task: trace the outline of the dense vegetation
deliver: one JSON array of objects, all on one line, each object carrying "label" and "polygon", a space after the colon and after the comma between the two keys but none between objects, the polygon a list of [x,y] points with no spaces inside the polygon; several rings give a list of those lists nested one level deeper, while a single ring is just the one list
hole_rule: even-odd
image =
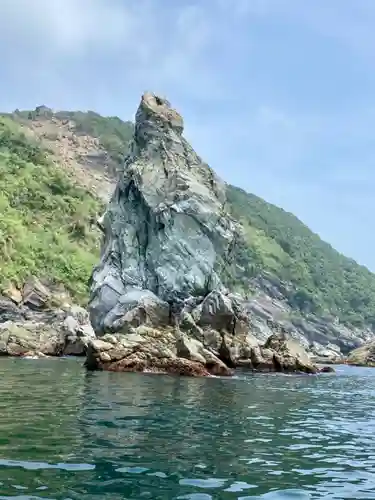
[{"label": "dense vegetation", "polygon": [[84,299],[87,292],[87,282],[98,255],[98,234],[91,224],[94,216],[101,211],[100,203],[85,190],[73,184],[65,172],[52,163],[41,147],[25,136],[17,123],[6,117],[0,117],[0,288],[4,289],[10,284],[21,286],[26,277],[32,274],[64,284],[76,299]]},{"label": "dense vegetation", "polygon": [[375,276],[366,268],[339,253],[321,239],[293,215],[257,197],[233,186],[228,186],[227,193],[229,209],[235,218],[242,221],[244,232],[242,242],[237,246],[236,265],[231,267],[232,274],[230,278],[233,284],[246,282],[246,278],[266,273],[289,285],[283,289],[292,307],[308,313],[325,314],[329,313],[336,316],[344,323],[360,326],[369,324],[375,327]]},{"label": "dense vegetation", "polygon": [[[87,280],[97,256],[98,235],[88,228],[90,219],[99,209],[99,204],[89,193],[73,185],[62,171],[49,162],[41,148],[24,138],[14,122],[4,118],[0,128],[0,285],[7,281],[20,281],[29,273],[46,274],[64,283],[82,297],[85,293]],[[294,309],[303,313],[336,316],[344,323],[356,326],[372,325],[375,329],[375,276],[365,268],[335,251],[294,216],[241,189],[228,185],[227,190],[228,208],[234,218],[241,221],[243,230],[234,250],[232,263],[224,269],[224,277],[228,285],[245,293],[251,292],[254,277],[265,276],[275,283]],[[97,137],[116,165],[121,164],[128,149],[133,131],[133,124],[114,117],[105,118],[93,112],[71,112],[63,111],[53,115],[59,118],[74,121],[76,132]],[[50,119],[53,114],[49,108],[42,106],[31,112],[15,112],[12,116],[26,121],[41,118]]]},{"label": "dense vegetation", "polygon": [[56,114],[57,117],[62,119],[67,118],[75,122],[76,130],[76,134],[86,134],[98,138],[102,146],[109,154],[112,159],[117,165],[122,165],[131,140],[133,135],[133,124],[130,122],[124,122],[117,117],[104,117],[92,111],[84,112],[77,111],[73,112],[61,111]]}]

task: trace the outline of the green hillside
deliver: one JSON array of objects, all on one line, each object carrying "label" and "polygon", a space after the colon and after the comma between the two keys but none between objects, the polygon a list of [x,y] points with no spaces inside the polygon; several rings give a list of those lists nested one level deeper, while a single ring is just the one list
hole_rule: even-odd
[{"label": "green hillside", "polygon": [[93,111],[81,112],[83,111],[62,111],[54,112],[49,108],[45,106],[38,106],[35,110],[21,111],[17,110],[9,116],[16,120],[27,120],[50,119],[53,117],[63,121],[68,120],[72,121],[75,125],[75,131],[76,135],[88,135],[98,138],[101,146],[106,150],[113,161],[115,165],[121,165],[123,162],[133,136],[134,127],[132,121],[125,122],[116,116],[104,117]]},{"label": "green hillside", "polygon": [[124,122],[117,117],[104,117],[92,111],[84,112],[79,111],[71,112],[62,111],[55,114],[60,119],[68,118],[76,123],[76,134],[82,133],[99,138],[100,143],[107,151],[114,162],[121,165],[129,148],[130,143],[132,139],[134,128],[132,122]]},{"label": "green hillside", "polygon": [[228,207],[234,217],[242,222],[244,229],[244,237],[241,245],[237,247],[236,265],[231,268],[232,274],[231,279],[233,284],[246,282],[246,278],[267,272],[283,282],[290,284],[285,293],[290,304],[301,311],[319,314],[331,314],[336,316],[344,323],[360,326],[367,324],[375,326],[375,276],[366,268],[339,253],[323,241],[297,218],[293,215],[243,190],[229,185],[227,189]]},{"label": "green hillside", "polygon": [[64,171],[50,161],[45,151],[35,142],[25,136],[17,123],[6,117],[0,117],[0,288],[4,290],[10,283],[21,286],[25,278],[32,274],[64,284],[74,297],[84,300],[87,292],[87,282],[98,255],[98,234],[91,223],[95,215],[101,211],[101,204],[85,190],[76,186]]},{"label": "green hillside", "polygon": [[[62,111],[54,113],[48,108],[42,106],[33,111],[18,111],[0,121],[0,285],[10,281],[20,282],[29,273],[49,276],[66,284],[71,291],[81,297],[85,297],[87,280],[97,259],[99,235],[90,226],[90,219],[101,210],[100,203],[85,190],[76,186],[63,171],[50,162],[41,148],[23,136],[18,124],[40,119],[47,120],[54,116],[61,120],[72,120],[75,124],[75,133],[97,137],[102,147],[106,149],[115,167],[121,165],[129,147],[133,131],[133,124],[114,117],[103,117],[93,112],[76,112]],[[234,250],[232,263],[223,271],[223,278],[230,287],[251,294],[254,278],[265,275],[278,286],[292,307],[302,313],[336,316],[345,324],[356,326],[370,325],[375,329],[375,276],[364,267],[340,254],[322,240],[293,215],[241,189],[227,185],[227,207],[235,219],[241,221],[243,230]]]}]

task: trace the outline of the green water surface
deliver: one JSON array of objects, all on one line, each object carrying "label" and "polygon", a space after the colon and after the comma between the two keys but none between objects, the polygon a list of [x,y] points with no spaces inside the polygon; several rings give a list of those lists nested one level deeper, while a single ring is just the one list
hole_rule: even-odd
[{"label": "green water surface", "polygon": [[357,499],[375,499],[375,370],[339,367],[336,375],[296,376],[239,374],[235,379],[194,379],[152,375],[105,373],[86,373],[80,360],[26,360],[1,358],[0,363],[0,499],[62,499],[66,500],[179,499],[201,500],[220,499]]}]

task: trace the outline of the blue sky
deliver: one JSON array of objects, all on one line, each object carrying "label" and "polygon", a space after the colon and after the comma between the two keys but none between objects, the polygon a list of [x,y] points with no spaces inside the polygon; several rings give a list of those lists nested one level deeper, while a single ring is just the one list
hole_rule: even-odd
[{"label": "blue sky", "polygon": [[164,94],[185,117],[186,135],[199,154],[226,180],[260,196],[294,213],[334,247],[375,271],[375,193],[375,0],[37,0],[0,0],[0,43],[2,50],[0,73],[0,110],[33,108],[42,103],[56,109],[92,109],[106,115],[116,115],[129,120],[134,116],[142,91],[149,90]]}]

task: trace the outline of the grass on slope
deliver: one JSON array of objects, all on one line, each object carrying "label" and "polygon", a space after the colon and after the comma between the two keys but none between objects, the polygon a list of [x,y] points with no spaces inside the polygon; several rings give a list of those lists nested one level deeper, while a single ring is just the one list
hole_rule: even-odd
[{"label": "grass on slope", "polygon": [[11,283],[21,286],[24,280],[32,274],[64,284],[76,299],[83,300],[87,293],[87,283],[93,267],[98,257],[98,235],[96,230],[91,229],[91,222],[94,216],[101,211],[101,203],[83,189],[74,185],[62,169],[50,162],[46,154],[39,145],[26,138],[18,124],[6,117],[0,117],[0,289],[4,289]]},{"label": "grass on slope", "polygon": [[107,151],[114,162],[118,165],[122,165],[131,140],[133,136],[134,127],[131,122],[124,122],[117,117],[104,117],[92,111],[84,112],[79,111],[73,112],[62,111],[55,114],[60,118],[68,118],[76,123],[76,132],[93,136],[98,138],[103,148]]},{"label": "grass on slope", "polygon": [[70,120],[75,123],[75,130],[77,135],[82,134],[98,138],[101,145],[107,152],[114,163],[116,167],[123,164],[126,155],[133,137],[134,127],[133,123],[129,121],[125,122],[117,117],[104,117],[95,112],[91,111],[84,112],[80,111],[59,111],[55,113],[50,109],[44,106],[40,106],[32,111],[21,111],[17,110],[12,116],[32,120],[40,118],[50,119],[54,116],[62,120]]},{"label": "grass on slope", "polygon": [[233,186],[228,186],[227,191],[228,205],[232,215],[243,223],[245,230],[245,237],[239,258],[249,266],[244,271],[240,269],[236,271],[235,281],[240,281],[250,275],[256,275],[266,271],[281,280],[292,284],[288,293],[288,300],[292,306],[305,312],[311,312],[319,314],[328,313],[338,316],[343,323],[361,326],[368,324],[375,327],[375,276],[366,268],[339,253],[323,241],[298,219],[293,215],[259,198]]},{"label": "grass on slope", "polygon": [[[234,217],[242,222],[244,236],[237,242],[233,263],[224,270],[226,284],[244,293],[250,292],[252,278],[265,273],[286,284],[283,292],[291,305],[299,312],[336,315],[344,323],[357,326],[371,325],[375,328],[375,276],[365,268],[340,254],[322,240],[294,216],[241,189],[228,185],[227,189],[228,207]],[[22,225],[33,228],[29,218],[41,219],[37,229],[33,229],[32,234],[42,230],[47,218],[49,226],[43,233],[45,238],[57,231],[52,255],[67,245],[74,251],[64,251],[75,268],[68,269],[54,261],[53,274],[68,282],[73,275],[83,291],[83,284],[95,259],[90,252],[94,243],[90,235],[78,242],[68,228],[74,217],[83,219],[83,227],[87,227],[87,217],[96,209],[90,208],[97,203],[84,192],[77,196],[77,187],[51,195],[51,189],[40,180],[38,172],[42,170],[49,176],[58,174],[50,165],[40,158],[40,150],[28,144],[26,152],[24,148],[24,140],[18,141],[14,137],[1,156],[8,176],[11,168],[17,168],[17,175],[10,184],[14,195],[20,191],[17,185],[25,176],[32,177],[36,184],[33,189],[46,195],[46,203],[55,205],[47,210],[29,206],[22,210],[22,203],[11,204],[7,195],[5,202],[10,210],[16,210],[16,215],[9,215],[10,219],[21,218]],[[55,114],[59,118],[73,120],[76,124],[76,131],[99,138],[100,142],[117,165],[121,164],[128,149],[134,126],[131,122],[124,122],[116,117],[103,117],[93,112],[71,112],[63,111]],[[43,106],[32,112],[16,112],[24,118],[32,119],[37,116],[52,117],[52,111]],[[6,273],[16,275],[25,274],[30,262],[14,265],[18,272]],[[39,267],[49,260],[45,257],[41,260],[36,259],[37,251],[30,261]],[[22,257],[12,257],[14,263],[27,258],[24,251]],[[0,180],[5,185],[10,181]],[[76,214],[83,210],[82,217]],[[20,162],[28,166],[19,167]],[[0,192],[4,192],[0,183]],[[58,172],[59,178],[64,175]]]}]

